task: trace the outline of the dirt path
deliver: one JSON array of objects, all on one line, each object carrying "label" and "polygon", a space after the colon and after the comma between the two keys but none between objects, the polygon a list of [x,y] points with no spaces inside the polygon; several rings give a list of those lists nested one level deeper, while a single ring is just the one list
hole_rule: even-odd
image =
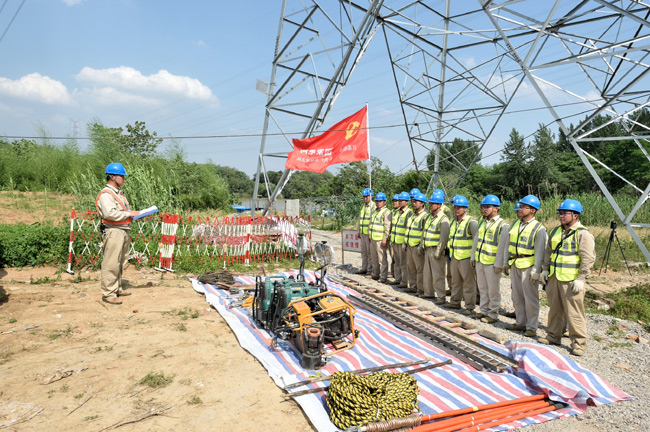
[{"label": "dirt path", "polygon": [[[137,271],[131,266],[124,277],[132,284],[122,306],[110,306],[100,301],[99,272],[82,273],[83,282],[71,283],[72,277],[64,273],[59,282],[53,268],[17,269],[0,269],[0,289],[8,293],[8,300],[0,305],[0,333],[32,326],[37,328],[0,335],[0,412],[11,401],[33,404],[43,410],[31,420],[7,429],[25,431],[61,430],[74,431],[98,430],[162,411],[166,413],[123,426],[120,430],[154,430],[285,431],[289,425],[292,430],[311,430],[308,421],[296,403],[284,400],[282,392],[268,376],[265,370],[252,356],[242,349],[227,325],[216,312],[208,307],[203,295],[195,293],[187,279],[179,279],[147,270]],[[166,387],[154,388],[139,383],[151,372],[153,377],[173,378]],[[70,376],[48,384],[43,383],[56,376],[58,370]],[[0,414],[0,427],[7,419]],[[47,283],[29,284],[30,279]]]}]

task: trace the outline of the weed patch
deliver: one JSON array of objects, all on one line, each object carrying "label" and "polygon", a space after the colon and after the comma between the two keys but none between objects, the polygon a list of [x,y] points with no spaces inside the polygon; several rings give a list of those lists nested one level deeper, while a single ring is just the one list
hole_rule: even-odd
[{"label": "weed patch", "polygon": [[151,372],[146,375],[140,380],[139,385],[145,385],[152,388],[161,388],[166,386],[173,381],[173,377],[169,376],[165,376],[163,371],[157,373]]},{"label": "weed patch", "polygon": [[187,402],[188,405],[198,405],[203,403],[203,401],[197,396],[195,395],[191,397]]}]

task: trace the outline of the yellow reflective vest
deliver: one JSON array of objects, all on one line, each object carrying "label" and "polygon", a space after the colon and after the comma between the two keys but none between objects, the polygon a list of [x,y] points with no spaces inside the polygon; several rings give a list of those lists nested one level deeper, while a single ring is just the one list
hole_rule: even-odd
[{"label": "yellow reflective vest", "polygon": [[444,219],[448,219],[446,215],[441,211],[435,216],[430,215],[427,219],[425,223],[424,232],[424,247],[437,247],[440,242],[441,224]]},{"label": "yellow reflective vest", "polygon": [[390,210],[392,214],[391,223],[391,229],[390,240],[391,242],[395,242],[395,236],[396,224],[400,214],[399,208],[395,209]]},{"label": "yellow reflective vest", "polygon": [[458,260],[470,259],[473,240],[471,233],[469,231],[469,223],[473,220],[473,217],[466,215],[459,224],[455,217],[450,227],[450,233],[448,243],[447,245],[449,249],[449,256]]},{"label": "yellow reflective vest", "polygon": [[384,217],[389,211],[386,207],[382,207],[382,208],[378,210],[376,209],[372,212],[371,223],[370,222],[369,233],[370,239],[374,241],[382,241],[384,236],[385,229],[384,222]]},{"label": "yellow reflective vest", "polygon": [[485,265],[493,265],[495,261],[498,249],[498,242],[504,220],[500,216],[496,216],[488,228],[488,221],[484,219],[482,220],[478,229],[478,239],[475,254],[475,261]]},{"label": "yellow reflective vest", "polygon": [[552,254],[551,252],[551,260],[549,276],[555,275],[559,281],[566,282],[576,280],[578,276],[581,259],[578,253],[577,239],[576,232],[587,229],[578,222],[575,229],[571,229],[567,236],[562,237],[562,227],[558,226],[550,233]]},{"label": "yellow reflective vest", "polygon": [[408,245],[412,247],[419,245],[422,239],[422,235],[425,221],[428,214],[424,209],[418,214],[412,216],[408,223],[407,236]]},{"label": "yellow reflective vest", "polygon": [[404,211],[400,213],[396,223],[393,224],[394,230],[394,244],[404,244],[406,241],[406,237],[407,225],[409,221],[412,216],[412,210],[407,207]]},{"label": "yellow reflective vest", "polygon": [[510,230],[509,243],[509,259],[508,263],[511,267],[514,263],[518,269],[522,269],[529,268],[535,264],[535,238],[538,231],[543,227],[541,223],[534,219],[530,220],[520,233],[521,220],[519,218],[513,225]]},{"label": "yellow reflective vest", "polygon": [[365,206],[365,202],[361,209],[359,219],[359,228],[362,235],[367,235],[369,231],[369,227],[373,210],[375,209],[375,204],[376,203],[372,202]]}]

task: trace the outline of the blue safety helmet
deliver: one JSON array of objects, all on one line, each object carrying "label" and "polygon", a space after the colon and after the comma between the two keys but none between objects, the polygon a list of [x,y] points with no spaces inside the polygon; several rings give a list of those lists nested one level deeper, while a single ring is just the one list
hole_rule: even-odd
[{"label": "blue safety helmet", "polygon": [[392,199],[392,201],[399,201],[400,197],[399,199],[399,194],[395,194]]},{"label": "blue safety helmet", "polygon": [[522,203],[518,202],[517,202],[514,208],[514,211],[518,211],[520,208],[520,204]]},{"label": "blue safety helmet", "polygon": [[583,207],[581,203],[579,201],[571,199],[565,199],[558,208],[557,211],[563,210],[567,210],[579,213],[579,214],[583,212]]},{"label": "blue safety helmet", "polygon": [[120,163],[111,163],[106,166],[105,174],[127,176],[124,166]]},{"label": "blue safety helmet", "polygon": [[387,201],[387,197],[385,193],[381,192],[380,192],[376,194],[375,201]]},{"label": "blue safety helmet", "polygon": [[417,188],[412,188],[410,192],[410,198],[414,199],[415,195],[416,195],[422,192]]},{"label": "blue safety helmet", "polygon": [[532,195],[527,195],[518,202],[521,204],[526,204],[536,209],[537,210],[539,210],[541,205],[540,201],[536,196]]},{"label": "blue safety helmet", "polygon": [[419,192],[413,196],[413,200],[419,201],[425,203],[427,202],[427,198],[426,195],[420,192]]},{"label": "blue safety helmet", "polygon": [[430,203],[444,204],[444,194],[441,190],[437,189],[435,189],[431,197],[428,201]]},{"label": "blue safety helmet", "polygon": [[362,194],[363,197],[367,196],[371,196],[373,195],[373,191],[369,188],[365,188],[362,193]]},{"label": "blue safety helmet", "polygon": [[491,205],[495,206],[500,207],[501,205],[500,199],[497,196],[493,195],[486,195],[480,203],[480,205]]},{"label": "blue safety helmet", "polygon": [[399,196],[400,201],[409,201],[411,197],[410,196],[408,192],[402,191]]},{"label": "blue safety helmet", "polygon": [[469,207],[469,205],[468,201],[466,197],[461,195],[456,195],[453,200],[452,203],[453,206],[465,207]]}]

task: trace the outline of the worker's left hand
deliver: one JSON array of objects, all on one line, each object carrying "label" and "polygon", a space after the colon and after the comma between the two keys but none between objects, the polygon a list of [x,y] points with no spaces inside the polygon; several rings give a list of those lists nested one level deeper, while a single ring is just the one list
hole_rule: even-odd
[{"label": "worker's left hand", "polygon": [[494,273],[497,274],[501,274],[503,270],[503,268],[499,267],[494,267]]},{"label": "worker's left hand", "polygon": [[476,263],[475,259],[471,258],[470,259],[470,263],[471,267],[475,268],[476,264]]},{"label": "worker's left hand", "polygon": [[383,240],[381,243],[382,248],[383,247],[386,247],[387,243],[387,240]]},{"label": "worker's left hand", "polygon": [[578,280],[573,281],[571,286],[573,294],[578,294],[584,290],[584,286],[585,282],[582,280],[576,279]]}]

